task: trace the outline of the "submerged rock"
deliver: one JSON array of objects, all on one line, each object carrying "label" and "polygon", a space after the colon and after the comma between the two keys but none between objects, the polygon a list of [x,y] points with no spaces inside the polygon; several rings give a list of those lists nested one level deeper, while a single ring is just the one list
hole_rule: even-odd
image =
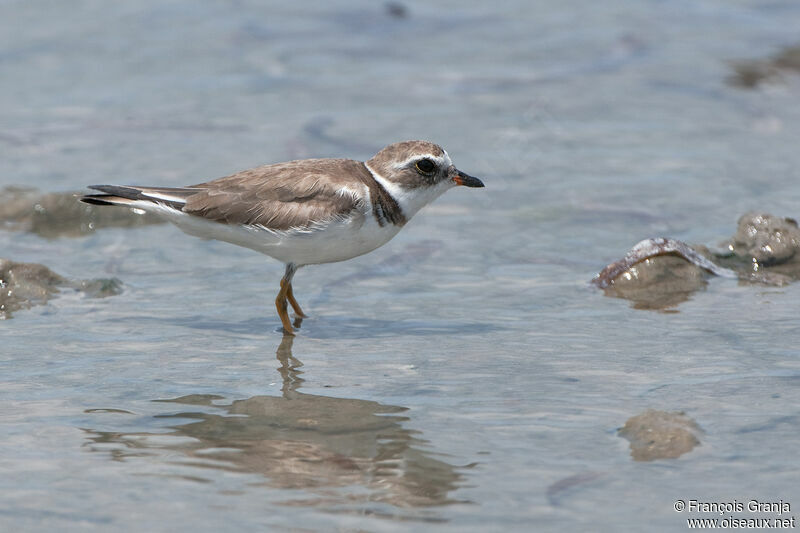
[{"label": "submerged rock", "polygon": [[692,293],[707,286],[707,278],[712,275],[776,286],[781,286],[800,278],[800,229],[794,219],[759,213],[748,213],[739,218],[737,233],[723,245],[725,252],[714,253],[704,246],[693,246],[674,239],[663,238],[647,239],[638,243],[620,260],[606,266],[591,282],[604,290],[606,295],[631,300],[636,309],[666,310],[688,300]]},{"label": "submerged rock", "polygon": [[34,188],[10,186],[0,189],[0,227],[11,230],[32,232],[46,238],[75,237],[87,234],[104,227],[128,227],[162,223],[165,221],[154,215],[147,213],[140,214],[129,209],[99,209],[94,206],[79,202],[77,198],[81,193],[43,193]]},{"label": "submerged rock", "polygon": [[787,73],[800,73],[800,45],[795,45],[783,49],[770,57],[761,59],[736,61],[731,64],[735,74],[728,79],[730,84],[741,88],[752,89],[757,87],[763,83],[779,80]]},{"label": "submerged rock", "polygon": [[736,234],[727,242],[725,247],[737,258],[751,265],[768,266],[787,263],[794,260],[800,250],[800,230],[796,219],[752,212],[740,217]]},{"label": "submerged rock", "polygon": [[568,500],[577,489],[604,477],[607,474],[597,471],[586,471],[563,478],[548,486],[546,492],[549,503],[554,506],[558,506],[562,504],[562,500]]},{"label": "submerged rock", "polygon": [[696,446],[700,444],[699,436],[703,433],[695,421],[682,412],[670,412],[648,409],[642,413],[630,418],[623,427],[618,430],[618,435],[630,441],[631,456],[636,461],[650,461],[660,459],[676,458],[690,451]]},{"label": "submerged rock", "polygon": [[668,310],[689,299],[694,292],[704,289],[708,285],[707,278],[711,277],[707,271],[693,264],[682,257],[671,255],[664,255],[647,258],[629,267],[619,276],[609,281],[604,290],[607,296],[628,299],[635,309],[650,310]]},{"label": "submerged rock", "polygon": [[693,293],[706,287],[708,278],[711,274],[729,278],[737,278],[738,274],[732,270],[719,266],[690,245],[674,239],[658,238],[640,241],[620,260],[606,266],[591,282],[603,290],[607,296],[629,299],[635,309],[658,310],[663,311],[674,307],[690,298]]},{"label": "submerged rock", "polygon": [[[736,273],[727,269],[720,267],[699,253],[686,243],[674,239],[664,238],[656,238],[640,241],[630,250],[623,259],[608,265],[591,281],[599,287],[605,288],[611,285],[621,277],[625,279],[639,279],[640,275],[631,275],[632,270],[637,264],[655,257],[669,255],[680,257],[699,268],[723,277],[736,278]],[[646,277],[653,279],[652,274]]]},{"label": "submerged rock", "polygon": [[59,275],[43,265],[32,263],[22,263],[0,258],[0,320],[11,318],[14,311],[44,304],[51,298],[58,294],[62,288],[68,288],[80,291],[88,297],[98,298],[120,294],[122,285],[118,279],[70,280]]}]

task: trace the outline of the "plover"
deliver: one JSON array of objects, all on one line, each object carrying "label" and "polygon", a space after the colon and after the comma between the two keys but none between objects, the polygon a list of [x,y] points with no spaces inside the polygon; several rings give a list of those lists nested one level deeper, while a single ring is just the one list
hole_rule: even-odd
[{"label": "plover", "polygon": [[224,241],[252,249],[284,262],[285,271],[275,303],[285,333],[293,335],[293,328],[287,311],[290,304],[298,318],[306,317],[293,295],[292,280],[298,268],[307,265],[343,261],[369,252],[388,242],[421,208],[454,186],[484,187],[481,181],[456,169],[446,151],[436,144],[425,141],[404,141],[387,146],[366,162],[344,159],[310,159],[260,166],[211,181],[181,188],[104,185],[89,186],[105,194],[84,195],[80,201],[97,205],[123,206],[157,213],[190,235]]}]

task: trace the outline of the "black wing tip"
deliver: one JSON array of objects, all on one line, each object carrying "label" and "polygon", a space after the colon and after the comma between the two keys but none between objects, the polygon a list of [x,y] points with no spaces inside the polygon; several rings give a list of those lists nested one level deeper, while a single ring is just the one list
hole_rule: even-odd
[{"label": "black wing tip", "polygon": [[101,195],[87,195],[79,198],[80,201],[87,204],[96,205],[101,205],[103,206],[114,205],[109,202],[102,199]]},{"label": "black wing tip", "polygon": [[93,205],[106,206],[124,205],[132,200],[137,200],[142,198],[141,191],[133,187],[99,184],[97,185],[88,185],[89,189],[100,191],[107,194],[93,194],[85,195],[80,198],[81,202]]},{"label": "black wing tip", "polygon": [[143,199],[142,191],[138,188],[129,186],[109,185],[90,185],[88,188],[124,198],[133,199]]},{"label": "black wing tip", "polygon": [[112,206],[119,205],[125,201],[125,199],[116,196],[104,194],[98,195],[85,195],[79,198],[80,201],[87,204],[102,206]]},{"label": "black wing tip", "polygon": [[100,191],[106,194],[91,194],[82,196],[79,200],[85,203],[93,205],[108,206],[130,206],[137,201],[165,206],[179,211],[183,210],[185,202],[150,196],[143,193],[143,189],[145,190],[150,189],[130,186],[106,185],[91,185],[87,188]]}]

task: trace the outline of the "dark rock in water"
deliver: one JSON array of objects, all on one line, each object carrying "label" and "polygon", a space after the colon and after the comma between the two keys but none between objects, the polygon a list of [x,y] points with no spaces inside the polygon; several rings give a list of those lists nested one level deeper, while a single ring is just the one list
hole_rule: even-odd
[{"label": "dark rock in water", "polygon": [[11,317],[11,313],[19,309],[24,309],[45,303],[55,294],[59,291],[59,287],[66,283],[66,279],[42,265],[29,263],[18,263],[5,259],[0,259],[0,318],[5,319]]},{"label": "dark rock in water", "polygon": [[11,318],[13,312],[22,309],[27,309],[35,305],[43,305],[51,298],[58,294],[62,288],[70,288],[84,293],[87,297],[98,298],[119,294],[123,288],[120,281],[116,279],[81,280],[75,281],[64,278],[43,265],[32,263],[22,263],[0,258],[0,320]]},{"label": "dark rock in water", "polygon": [[738,258],[749,263],[757,263],[763,266],[767,266],[784,263],[792,260],[800,249],[800,229],[796,220],[789,218],[757,213],[747,213],[738,220],[737,232],[727,244],[727,249]]},{"label": "dark rock in water", "polygon": [[705,287],[707,278],[712,275],[775,286],[782,286],[800,278],[800,229],[794,219],[758,213],[748,213],[740,217],[736,235],[723,245],[727,253],[713,253],[705,246],[691,246],[678,240],[663,238],[647,239],[637,244],[620,260],[607,266],[591,281],[608,295],[632,300],[634,308],[665,310],[688,299],[692,293]]},{"label": "dark rock in water", "polygon": [[602,478],[606,474],[598,471],[586,471],[563,478],[548,486],[546,493],[549,503],[554,506],[560,506],[563,500],[569,500],[567,496],[571,496],[574,491],[583,486]]},{"label": "dark rock in water", "polygon": [[662,255],[645,259],[628,268],[624,273],[612,280],[604,289],[606,295],[630,300],[634,309],[668,311],[690,298],[693,293],[703,289],[707,286],[708,272],[679,256],[673,255]]},{"label": "dark rock in water", "polygon": [[642,413],[629,419],[623,427],[618,430],[618,435],[630,441],[631,456],[636,461],[650,461],[660,459],[676,458],[690,451],[696,446],[700,444],[699,436],[703,433],[695,421],[682,412],[670,412],[648,409]]},{"label": "dark rock in water", "polygon": [[763,83],[780,80],[787,73],[800,73],[800,44],[785,48],[773,56],[763,59],[737,61],[732,63],[734,74],[727,80],[730,84],[741,88],[750,89],[756,88]]},{"label": "dark rock in water", "polygon": [[728,241],[722,244],[727,253],[715,254],[717,263],[736,269],[742,281],[753,282],[775,286],[783,286],[800,279],[800,229],[795,219],[752,212],[740,217],[736,234]]},{"label": "dark rock in water", "polygon": [[99,279],[83,280],[74,282],[70,282],[69,286],[85,294],[86,297],[95,298],[103,298],[120,294],[122,291],[122,282],[116,278],[97,278]]},{"label": "dark rock in water", "polygon": [[643,240],[636,245],[620,260],[607,265],[591,282],[604,290],[606,295],[631,300],[635,309],[665,310],[676,306],[689,298],[691,294],[705,287],[710,274],[736,279],[737,273],[719,266],[686,243],[673,239],[658,238]]},{"label": "dark rock in water", "polygon": [[385,9],[388,15],[395,18],[406,18],[409,16],[408,9],[405,5],[400,2],[396,1],[389,1],[384,4]]},{"label": "dark rock in water", "polygon": [[129,209],[104,209],[78,202],[79,193],[43,193],[33,188],[9,186],[0,190],[0,228],[32,232],[46,238],[75,237],[87,234],[104,227],[129,227],[161,223],[165,222],[155,215],[147,213],[141,214]]},{"label": "dark rock in water", "polygon": [[634,279],[635,276],[630,276],[631,268],[644,260],[659,256],[671,255],[680,257],[697,267],[723,277],[736,278],[736,273],[720,267],[699,253],[689,245],[681,241],[667,238],[656,238],[639,241],[621,260],[608,265],[591,281],[600,288],[605,288],[611,285],[624,274],[626,279]]}]

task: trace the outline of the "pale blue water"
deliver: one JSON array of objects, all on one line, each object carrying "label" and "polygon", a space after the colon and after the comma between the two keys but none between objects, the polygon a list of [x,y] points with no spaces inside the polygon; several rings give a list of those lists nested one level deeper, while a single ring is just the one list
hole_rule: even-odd
[{"label": "pale blue water", "polygon": [[[0,256],[44,265],[73,278],[118,277],[124,294],[97,301],[70,292],[0,324],[0,529],[18,531],[421,530],[440,531],[685,530],[687,514],[673,511],[675,499],[799,502],[800,363],[797,285],[773,289],[716,279],[672,314],[637,311],[586,286],[592,275],[644,237],[663,236],[712,245],[733,233],[738,216],[751,208],[796,217],[800,203],[800,78],[793,76],[750,92],[727,85],[731,59],[765,57],[797,41],[800,4],[784,1],[609,2],[409,3],[406,18],[393,17],[380,2],[346,2],[290,7],[278,2],[26,2],[0,4],[0,185],[26,184],[48,191],[76,190],[96,182],[186,185],[266,162],[321,156],[365,158],[390,141],[423,137],[444,145],[460,169],[484,179],[486,189],[453,190],[421,213],[388,246],[354,261],[300,270],[294,291],[310,316],[292,346],[282,345],[273,302],[283,266],[251,251],[188,237],[172,226],[108,229],[80,239],[45,240],[33,234],[0,232]],[[616,429],[647,408],[686,412],[704,431],[700,447],[676,460],[635,463]]]}]

